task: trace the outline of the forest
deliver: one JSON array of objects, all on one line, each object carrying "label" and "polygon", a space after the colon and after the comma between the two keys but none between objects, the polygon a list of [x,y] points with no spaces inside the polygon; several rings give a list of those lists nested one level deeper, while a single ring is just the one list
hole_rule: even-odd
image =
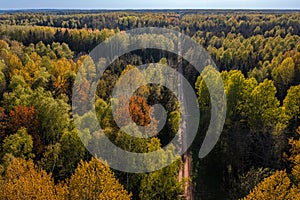
[{"label": "forest", "polygon": [[[36,10],[34,11],[0,11],[0,199],[125,199],[142,200],[163,199],[167,200],[194,199],[212,200],[216,199],[271,200],[291,200],[300,199],[300,11],[181,10],[143,11],[128,11]],[[160,27],[180,32],[188,36],[205,48],[219,69],[224,85],[227,102],[226,118],[220,139],[210,154],[204,158],[198,158],[198,153],[209,125],[212,106],[205,76],[214,77],[215,70],[211,70],[207,73],[200,74],[184,59],[182,75],[187,78],[197,95],[198,106],[201,116],[196,137],[186,156],[178,159],[170,165],[157,171],[146,173],[128,173],[113,169],[87,150],[86,146],[102,145],[95,129],[78,130],[75,124],[84,126],[90,122],[92,117],[92,113],[84,113],[85,107],[78,108],[78,113],[72,113],[72,96],[74,91],[81,95],[75,100],[82,101],[91,95],[95,95],[95,107],[98,121],[106,136],[121,149],[137,153],[149,153],[161,148],[169,143],[178,132],[181,116],[178,100],[167,88],[152,83],[137,89],[128,106],[120,100],[121,107],[112,114],[112,94],[117,81],[129,71],[143,64],[156,63],[167,64],[178,71],[178,56],[166,51],[147,49],[133,51],[116,59],[97,82],[96,94],[89,94],[87,88],[92,87],[88,81],[89,76],[96,77],[95,74],[78,73],[80,67],[89,59],[89,55],[96,46],[117,34],[133,29],[144,27]],[[124,114],[128,108],[131,119],[141,127],[151,123],[151,106],[160,103],[167,112],[167,120],[162,130],[150,138],[145,139],[129,136],[120,129],[115,121],[128,122]],[[178,178],[186,162],[190,162],[188,178]],[[81,87],[74,87],[75,80],[80,76],[82,82]],[[168,41],[159,40],[167,46],[175,46]],[[134,83],[139,81],[137,77],[130,77],[130,82]],[[85,142],[81,140],[81,135],[88,135]],[[126,32],[119,40],[126,41]],[[175,155],[169,154],[165,159],[170,159]],[[146,37],[138,38],[142,42]]]}]

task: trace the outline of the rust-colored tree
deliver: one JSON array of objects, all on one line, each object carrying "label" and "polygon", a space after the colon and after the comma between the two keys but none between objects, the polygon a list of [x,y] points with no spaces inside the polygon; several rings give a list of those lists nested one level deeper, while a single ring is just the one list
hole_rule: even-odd
[{"label": "rust-colored tree", "polygon": [[[127,104],[125,98],[120,98],[118,102],[119,106],[119,108],[115,111],[115,115],[114,116],[116,121],[117,121],[123,126],[131,125],[130,124],[131,120],[132,120],[135,124],[146,128],[146,132],[151,134],[152,135],[158,134],[157,133],[157,127],[158,123],[157,119],[155,119],[153,114],[153,110],[149,109],[151,108],[148,104],[146,98],[139,96],[132,96],[129,101],[129,104]],[[124,114],[128,109],[131,119],[128,118]]]},{"label": "rust-colored tree", "polygon": [[31,135],[34,143],[34,147],[33,151],[35,155],[39,155],[43,150],[44,146],[41,140],[38,129],[39,125],[39,122],[37,113],[34,107],[18,106],[17,105],[9,114],[9,120],[7,129],[9,133],[13,134],[14,133],[19,129],[22,127],[26,127],[28,134],[30,134]]},{"label": "rust-colored tree", "polygon": [[150,113],[150,107],[147,103],[147,101],[144,97],[134,96],[130,99],[129,107],[129,111],[130,115],[134,122],[141,126],[145,126],[149,124],[151,122]]},{"label": "rust-colored tree", "polygon": [[131,120],[125,117],[124,118],[124,114],[129,108],[129,113],[132,120],[133,121],[138,125],[143,126],[149,125],[151,121],[150,112],[150,107],[147,103],[147,102],[146,98],[138,96],[132,96],[130,99],[129,104],[126,105],[126,101],[125,98],[120,98],[118,102],[119,106],[119,108],[116,112],[115,116],[117,121],[124,125],[128,124]]}]

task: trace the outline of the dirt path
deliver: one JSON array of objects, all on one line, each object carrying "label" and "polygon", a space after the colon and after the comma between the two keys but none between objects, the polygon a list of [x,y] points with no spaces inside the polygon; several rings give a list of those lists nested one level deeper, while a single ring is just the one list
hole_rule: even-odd
[{"label": "dirt path", "polygon": [[190,152],[189,150],[188,152],[184,154],[182,158],[183,160],[183,166],[179,172],[179,179],[180,181],[185,180],[189,180],[185,183],[184,188],[184,193],[183,195],[186,200],[193,200],[193,189],[191,180],[192,176],[192,166]]}]

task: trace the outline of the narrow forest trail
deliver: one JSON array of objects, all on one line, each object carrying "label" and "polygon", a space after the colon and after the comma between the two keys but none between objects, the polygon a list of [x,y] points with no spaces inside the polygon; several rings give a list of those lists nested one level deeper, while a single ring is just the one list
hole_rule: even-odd
[{"label": "narrow forest trail", "polygon": [[[193,194],[192,173],[192,161],[191,154],[190,150],[186,150],[188,151],[182,156],[183,165],[179,172],[179,181],[185,181],[184,186],[184,190],[183,197],[187,200],[193,200]],[[181,111],[182,113],[182,126],[180,126],[179,132],[179,136],[181,144],[183,149],[188,149],[187,144],[186,131],[188,131],[189,126],[188,128],[187,117],[188,113],[186,113],[188,109],[186,109]],[[178,85],[179,99],[182,104],[183,108],[187,108],[188,104],[186,100],[182,80],[180,76],[178,76]],[[183,70],[183,64],[182,55],[182,51],[181,42],[182,41],[178,40],[178,70],[181,75],[184,75]],[[185,14],[183,11],[182,13],[180,13],[178,17],[180,22],[182,18]]]},{"label": "narrow forest trail", "polygon": [[193,186],[191,181],[192,175],[192,162],[191,158],[190,151],[189,151],[182,156],[183,161],[183,165],[179,172],[179,180],[182,181],[186,181],[184,185],[184,192],[183,197],[187,200],[193,200]]}]

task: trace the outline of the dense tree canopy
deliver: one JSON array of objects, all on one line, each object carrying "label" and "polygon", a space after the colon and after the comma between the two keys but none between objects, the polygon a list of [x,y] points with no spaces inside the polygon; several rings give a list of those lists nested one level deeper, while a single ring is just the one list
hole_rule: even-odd
[{"label": "dense tree canopy", "polygon": [[[191,158],[192,165],[190,181],[193,188],[194,199],[299,199],[299,134],[295,133],[300,121],[300,14],[295,11],[213,11],[209,10],[123,11],[56,11],[6,11],[0,13],[0,179],[1,199],[165,199],[180,199],[185,195],[184,182],[179,181],[179,172],[182,167],[182,162],[187,162],[186,155]],[[97,45],[117,33],[124,45],[114,47],[115,49],[129,47],[129,37],[124,31],[140,27],[161,27],[179,31],[189,36],[206,49],[220,70],[221,77],[216,76],[220,73],[209,65],[200,75],[184,58],[180,64],[182,73],[193,87],[197,96],[201,114],[200,125],[195,141],[185,156],[167,167],[151,173],[133,174],[113,170],[95,158],[86,150],[85,146],[106,149],[101,142],[102,137],[107,137],[119,147],[130,152],[143,153],[155,151],[169,143],[178,132],[183,114],[178,98],[167,88],[157,84],[148,84],[138,88],[128,102],[121,98],[117,101],[111,98],[115,85],[122,77],[126,77],[131,85],[138,84],[141,80],[140,76],[125,76],[132,70],[138,72],[138,65],[149,64],[149,75],[163,76],[162,72],[153,72],[157,63],[168,65],[177,70],[179,57],[171,53],[154,49],[143,49],[130,52],[116,59],[105,71],[95,86],[87,81],[93,79],[99,74],[95,64],[108,62],[103,58],[96,63],[87,55]],[[211,111],[211,99],[219,97],[214,93],[210,94],[207,85],[217,81],[222,78],[227,100],[227,113],[225,125],[220,139],[213,151],[205,159],[199,159],[197,156],[210,121]],[[91,124],[93,113],[84,111],[91,108],[79,107],[75,116],[71,111],[73,90],[78,94],[75,104],[79,105],[90,97],[95,97],[95,108],[99,124],[104,131],[99,132],[97,123]],[[153,133],[150,138],[136,138],[129,135],[116,124],[116,120],[126,125],[130,122],[147,127]],[[144,35],[137,37],[134,41],[143,44],[159,42],[172,50],[179,45],[170,38],[165,39],[156,35]],[[166,123],[162,130],[156,130],[160,119],[154,119],[155,113],[150,107],[160,103],[166,111]],[[149,169],[153,167],[147,161],[139,163],[132,159],[132,164],[141,165]],[[173,155],[168,148],[163,161],[170,159]],[[137,135],[143,135],[143,130],[139,127],[132,130]],[[96,94],[88,94],[90,87],[97,87]],[[112,109],[113,103],[120,105],[113,116]],[[77,88],[73,88],[76,77],[82,84]],[[86,68],[76,74],[84,62]],[[89,128],[78,130],[75,125]],[[129,117],[123,114],[128,111]]]}]

